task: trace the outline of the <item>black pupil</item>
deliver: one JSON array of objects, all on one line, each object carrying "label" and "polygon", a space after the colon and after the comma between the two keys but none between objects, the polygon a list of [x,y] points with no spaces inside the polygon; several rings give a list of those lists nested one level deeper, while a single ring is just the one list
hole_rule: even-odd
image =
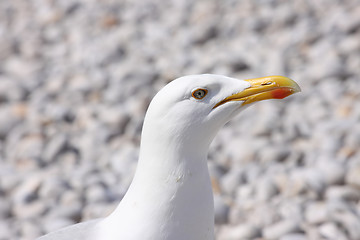
[{"label": "black pupil", "polygon": [[205,94],[205,91],[203,90],[198,90],[195,92],[195,96],[198,98],[203,98]]}]

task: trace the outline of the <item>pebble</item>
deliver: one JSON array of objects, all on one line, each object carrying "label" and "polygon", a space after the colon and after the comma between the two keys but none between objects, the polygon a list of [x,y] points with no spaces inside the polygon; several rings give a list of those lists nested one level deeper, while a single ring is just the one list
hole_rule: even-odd
[{"label": "pebble", "polygon": [[356,239],[360,238],[360,222],[358,214],[354,209],[352,205],[348,205],[345,201],[338,200],[334,201],[331,201],[328,206],[330,213],[331,220],[332,218],[336,224],[337,223],[342,226],[348,234],[350,239]]},{"label": "pebble", "polygon": [[[281,214],[278,209],[274,207],[274,204],[268,204],[267,202],[257,203],[255,204],[254,202],[248,206],[247,208],[244,208],[244,212],[249,214],[246,215],[247,222],[248,222],[256,226],[262,226],[263,233],[264,235],[264,229],[270,227],[270,232],[272,232],[270,225],[275,227],[276,232],[278,228],[276,227],[278,224],[280,229],[283,223],[287,226],[285,222],[287,221],[281,222]],[[240,206],[242,206],[241,203],[240,201]]]},{"label": "pebble", "polygon": [[36,216],[43,215],[46,211],[46,204],[40,201],[33,201],[33,202],[25,204],[20,203],[18,204],[14,204],[11,209],[11,215],[12,215],[19,219],[24,219],[35,218]]},{"label": "pebble", "polygon": [[15,102],[20,101],[24,99],[26,95],[26,92],[19,82],[9,79],[0,77],[0,102]]},{"label": "pebble", "polygon": [[[329,160],[321,161],[320,159],[318,166],[318,170],[321,175],[324,176],[324,180],[325,184],[330,185],[336,185],[343,184],[346,172],[345,166],[342,164],[333,160]],[[328,158],[331,159],[331,157]]]},{"label": "pebble", "polygon": [[252,200],[252,199],[254,195],[254,186],[253,186],[250,184],[243,184],[239,186],[236,191],[236,199],[240,202],[244,200]]},{"label": "pebble", "polygon": [[32,176],[28,178],[14,189],[14,193],[13,198],[14,203],[18,203],[21,204],[33,202],[37,197],[37,193],[40,187],[43,180],[41,175],[36,175],[38,176]]},{"label": "pebble", "polygon": [[16,125],[20,123],[21,119],[20,116],[17,115],[15,111],[15,106],[11,106],[3,105],[1,106],[0,107],[0,137],[3,138],[10,134],[11,130],[15,128]]},{"label": "pebble", "polygon": [[349,239],[345,236],[347,235],[339,229],[334,223],[324,223],[319,227],[319,231],[321,235],[327,239],[331,239],[344,240]]},{"label": "pebble", "polygon": [[44,162],[49,163],[53,162],[55,161],[57,156],[63,151],[66,146],[67,142],[67,137],[63,134],[58,134],[58,135],[51,138],[51,139],[46,145],[43,151],[43,156],[42,158]]},{"label": "pebble", "polygon": [[304,209],[306,204],[306,200],[302,198],[298,197],[299,198],[291,199],[280,199],[282,198],[276,199],[276,204],[279,204],[278,210],[281,215],[282,220],[283,219],[291,219],[295,221],[301,222],[304,221]]},{"label": "pebble", "polygon": [[331,186],[326,190],[325,197],[328,199],[341,199],[347,201],[351,201],[356,202],[360,200],[360,194],[359,190],[350,186]]},{"label": "pebble", "polygon": [[217,195],[214,195],[214,200],[215,218],[215,223],[218,224],[225,224],[228,222],[229,206],[224,200],[221,196]]},{"label": "pebble", "polygon": [[5,201],[5,199],[1,198],[0,199],[0,217],[4,219],[9,218],[11,214],[11,208],[10,203],[9,201]]},{"label": "pebble", "polygon": [[14,234],[10,227],[10,223],[9,222],[1,221],[0,224],[0,239],[11,239],[11,238],[13,235]]},{"label": "pebble", "polygon": [[234,189],[242,183],[242,170],[240,169],[232,169],[223,176],[220,180],[220,185],[222,192],[229,194],[230,194],[233,192],[233,188]]},{"label": "pebble", "polygon": [[94,184],[90,186],[86,190],[85,195],[86,199],[88,199],[93,202],[103,202],[107,201],[107,196],[106,189],[100,184]]},{"label": "pebble", "polygon": [[64,227],[74,224],[75,222],[67,218],[54,218],[56,219],[46,220],[48,221],[43,221],[42,227],[44,232],[51,232]]},{"label": "pebble", "polygon": [[21,235],[26,236],[30,239],[31,238],[35,238],[43,233],[41,231],[39,228],[37,223],[36,222],[27,220],[22,223],[20,231],[21,231]]},{"label": "pebble", "polygon": [[329,216],[328,209],[326,203],[322,202],[310,202],[306,207],[305,212],[305,216],[306,222],[310,223],[311,224],[319,224],[324,222],[328,220]]},{"label": "pebble", "polygon": [[81,204],[82,200],[82,196],[79,195],[81,194],[75,191],[72,191],[70,188],[69,190],[65,190],[63,194],[61,195],[61,199],[60,201],[62,205],[69,206],[79,204]]},{"label": "pebble", "polygon": [[75,222],[79,221],[81,218],[82,213],[81,202],[74,202],[70,205],[64,205],[57,207],[59,206],[52,206],[54,209],[51,211],[47,213],[45,218],[52,219],[67,219],[71,220]]},{"label": "pebble", "polygon": [[346,176],[346,182],[351,185],[357,188],[360,188],[360,164],[357,166],[355,166],[351,168],[348,170],[348,174]]},{"label": "pebble", "polygon": [[268,201],[278,193],[278,188],[277,190],[276,186],[272,180],[273,179],[265,178],[262,179],[260,179],[257,182],[256,190],[257,189],[256,195],[256,199],[259,201]]},{"label": "pebble", "polygon": [[293,233],[295,234],[287,234],[281,237],[280,240],[306,240],[308,239],[305,234],[297,233]]},{"label": "pebble", "polygon": [[117,202],[114,202],[110,204],[109,203],[103,204],[105,203],[98,203],[94,204],[90,203],[85,206],[82,211],[82,218],[84,221],[93,219],[100,218],[106,216],[107,216],[113,212],[117,205]]},{"label": "pebble", "polygon": [[39,165],[42,153],[44,146],[44,137],[41,135],[37,134],[33,134],[25,137],[21,139],[18,143],[16,152],[14,152],[14,158],[13,160],[17,162],[21,167],[22,165],[25,169],[29,163],[34,162]]},{"label": "pebble", "polygon": [[281,221],[269,226],[264,229],[263,230],[263,236],[267,239],[278,239],[287,234],[291,233],[295,233],[301,231],[299,222],[288,219],[290,220],[281,220]]},{"label": "pebble", "polygon": [[246,224],[242,225],[234,226],[226,226],[222,227],[219,233],[218,238],[220,240],[228,240],[247,239],[253,239],[257,238],[261,236],[261,232],[260,229],[259,229],[254,226]]}]

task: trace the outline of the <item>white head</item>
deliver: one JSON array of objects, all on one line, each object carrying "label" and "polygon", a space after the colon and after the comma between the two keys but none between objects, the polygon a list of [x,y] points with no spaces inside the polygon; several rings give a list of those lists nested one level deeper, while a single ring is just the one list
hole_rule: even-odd
[{"label": "white head", "polygon": [[158,92],[158,94],[153,98],[146,115],[143,132],[143,138],[153,138],[152,141],[165,141],[169,144],[174,140],[188,151],[192,150],[197,151],[204,148],[207,149],[213,138],[221,127],[244,108],[244,106],[257,101],[275,98],[283,98],[301,90],[293,80],[280,76],[276,76],[244,80],[240,80],[219,75],[205,74],[203,75],[192,75],[179,78],[171,82]]}]

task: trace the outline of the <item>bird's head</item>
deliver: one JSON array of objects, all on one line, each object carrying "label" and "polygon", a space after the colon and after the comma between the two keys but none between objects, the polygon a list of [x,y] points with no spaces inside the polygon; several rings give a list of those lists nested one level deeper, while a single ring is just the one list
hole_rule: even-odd
[{"label": "bird's head", "polygon": [[159,91],[150,104],[145,121],[146,127],[153,128],[154,132],[160,134],[160,138],[164,138],[169,142],[174,139],[179,142],[187,143],[195,146],[197,142],[206,142],[207,146],[221,127],[246,106],[255,102],[268,99],[281,99],[295,93],[300,91],[300,87],[292,80],[288,78],[280,76],[274,76],[243,80],[235,79],[219,75],[207,74],[202,75],[192,75],[179,78],[171,82]]}]

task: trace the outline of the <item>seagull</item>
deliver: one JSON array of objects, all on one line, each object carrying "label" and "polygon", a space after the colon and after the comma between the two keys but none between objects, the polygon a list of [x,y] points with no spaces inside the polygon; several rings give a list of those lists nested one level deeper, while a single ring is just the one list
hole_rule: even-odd
[{"label": "seagull", "polygon": [[301,91],[297,83],[289,78],[278,76],[273,76],[243,80],[212,74],[184,76],[172,81],[159,91],[150,103],[145,118],[141,138],[139,161],[133,180],[127,192],[115,210],[107,217],[73,225],[38,238],[38,240],[145,240],[215,240],[214,229],[214,207],[212,187],[207,166],[207,157],[209,146],[215,136],[221,127],[247,106],[255,102],[268,99],[281,99]]}]

